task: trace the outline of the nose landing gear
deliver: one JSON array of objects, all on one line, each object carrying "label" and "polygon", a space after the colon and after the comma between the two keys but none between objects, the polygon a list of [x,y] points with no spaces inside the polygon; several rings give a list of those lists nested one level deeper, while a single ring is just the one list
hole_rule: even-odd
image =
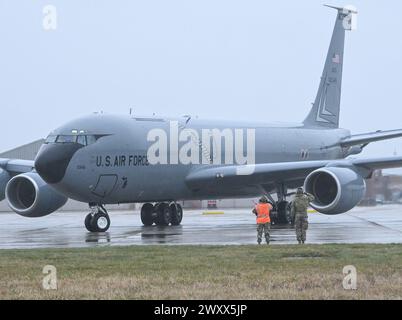
[{"label": "nose landing gear", "polygon": [[110,225],[110,219],[108,214],[105,208],[101,205],[94,205],[96,206],[91,206],[91,210],[92,212],[87,215],[85,219],[85,226],[89,232],[105,232],[109,229]]}]

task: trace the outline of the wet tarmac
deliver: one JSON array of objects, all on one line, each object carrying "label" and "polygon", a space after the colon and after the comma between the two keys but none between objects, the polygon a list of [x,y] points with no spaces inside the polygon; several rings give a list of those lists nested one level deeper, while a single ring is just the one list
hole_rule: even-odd
[{"label": "wet tarmac", "polygon": [[[11,212],[0,214],[0,249],[31,248],[46,248],[51,247],[58,248],[137,245],[182,245],[186,244],[197,245],[243,245],[256,243],[256,234],[255,219],[249,209],[230,209],[219,215],[203,215],[204,210],[185,210],[182,225],[177,227],[143,227],[140,221],[139,212],[115,211],[110,213],[112,224],[108,232],[92,234],[87,232],[83,224],[86,213],[68,212],[58,212],[46,217],[34,219],[23,218]],[[310,214],[309,220],[308,243],[316,244],[331,243],[402,243],[402,206],[381,206],[373,208],[356,208],[347,214],[336,216],[327,216],[316,213]],[[272,244],[295,244],[295,231],[290,227],[274,227],[271,232]]]}]

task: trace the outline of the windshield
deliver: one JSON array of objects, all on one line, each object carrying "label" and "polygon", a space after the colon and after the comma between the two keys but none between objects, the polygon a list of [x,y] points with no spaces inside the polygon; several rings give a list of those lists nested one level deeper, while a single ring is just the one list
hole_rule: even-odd
[{"label": "windshield", "polygon": [[77,136],[71,135],[59,135],[56,140],[56,143],[72,143],[76,142],[77,138]]},{"label": "windshield", "polygon": [[77,143],[82,145],[85,146],[90,145],[96,142],[98,138],[94,135],[50,135],[45,139],[45,144],[50,144],[54,143],[59,144],[73,143]]}]

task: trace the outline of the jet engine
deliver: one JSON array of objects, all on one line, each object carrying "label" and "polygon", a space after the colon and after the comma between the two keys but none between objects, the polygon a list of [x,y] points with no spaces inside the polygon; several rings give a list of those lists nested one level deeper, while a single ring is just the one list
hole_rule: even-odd
[{"label": "jet engine", "polygon": [[5,192],[6,186],[11,177],[10,176],[8,172],[3,170],[4,169],[0,169],[0,201],[4,200],[5,198]]},{"label": "jet engine", "polygon": [[356,206],[364,197],[366,189],[366,183],[362,176],[353,170],[348,168],[336,167],[320,168],[313,172],[306,178],[304,187],[306,192],[314,195],[315,199],[311,204],[314,209],[321,213],[328,215],[335,215],[347,212]]},{"label": "jet engine", "polygon": [[36,172],[30,172],[14,176],[7,184],[5,194],[9,205],[12,210],[21,216],[33,218],[46,216],[62,207],[66,203],[67,198],[59,193],[48,185]]}]

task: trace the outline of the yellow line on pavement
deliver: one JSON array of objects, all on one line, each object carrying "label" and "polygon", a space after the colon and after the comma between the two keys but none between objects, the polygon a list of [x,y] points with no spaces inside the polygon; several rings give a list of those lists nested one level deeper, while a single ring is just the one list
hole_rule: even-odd
[{"label": "yellow line on pavement", "polygon": [[225,213],[222,211],[207,211],[203,212],[203,215],[222,215]]}]

